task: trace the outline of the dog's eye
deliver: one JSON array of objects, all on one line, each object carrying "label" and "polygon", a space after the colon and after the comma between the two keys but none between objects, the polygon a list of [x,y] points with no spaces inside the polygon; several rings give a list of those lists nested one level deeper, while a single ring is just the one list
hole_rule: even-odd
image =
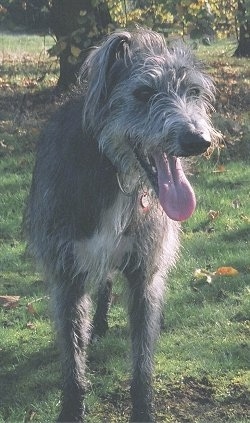
[{"label": "dog's eye", "polygon": [[133,94],[136,99],[140,101],[145,103],[148,102],[153,95],[156,94],[155,90],[151,87],[147,86],[143,86],[134,90]]},{"label": "dog's eye", "polygon": [[193,87],[192,89],[188,90],[188,95],[189,97],[193,97],[197,98],[199,97],[201,92],[199,88],[197,87]]}]

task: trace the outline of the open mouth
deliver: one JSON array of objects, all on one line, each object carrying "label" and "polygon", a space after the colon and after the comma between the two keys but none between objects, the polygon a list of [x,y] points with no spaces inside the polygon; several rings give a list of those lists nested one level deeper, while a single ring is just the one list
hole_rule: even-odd
[{"label": "open mouth", "polygon": [[169,155],[165,152],[158,152],[148,156],[141,154],[141,151],[137,148],[135,152],[138,161],[146,173],[149,180],[159,199],[159,201],[164,211],[170,219],[177,221],[182,221],[188,219],[194,211],[196,206],[196,200],[194,191],[183,170],[180,159],[175,156]]}]

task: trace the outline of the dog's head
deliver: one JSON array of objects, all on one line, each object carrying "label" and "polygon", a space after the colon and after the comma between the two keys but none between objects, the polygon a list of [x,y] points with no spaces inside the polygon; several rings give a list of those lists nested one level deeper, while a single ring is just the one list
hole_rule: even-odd
[{"label": "dog's head", "polygon": [[114,33],[98,48],[93,51],[85,62],[83,73],[87,80],[87,89],[83,114],[84,127],[90,129],[99,142],[100,146],[119,170],[143,169],[159,198],[161,205],[169,217],[175,220],[185,220],[195,208],[195,197],[191,187],[185,176],[178,158],[204,153],[216,138],[217,134],[212,125],[208,114],[214,95],[214,86],[212,80],[203,70],[201,65],[184,45],[179,44],[168,49],[163,38],[157,33],[143,29],[130,33],[126,31]]}]

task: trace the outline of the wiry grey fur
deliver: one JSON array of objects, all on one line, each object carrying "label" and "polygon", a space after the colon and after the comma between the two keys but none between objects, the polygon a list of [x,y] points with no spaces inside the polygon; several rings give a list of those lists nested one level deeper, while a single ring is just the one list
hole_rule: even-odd
[{"label": "wiry grey fur", "polygon": [[[40,138],[30,195],[26,213],[26,228],[30,246],[43,269],[51,288],[55,319],[62,359],[63,381],[62,409],[58,421],[63,422],[83,421],[84,417],[84,408],[86,348],[91,335],[91,325],[89,319],[90,297],[94,290],[99,289],[96,314],[94,320],[93,336],[104,334],[107,328],[107,313],[110,302],[113,271],[121,269],[127,280],[133,363],[131,388],[132,422],[150,422],[154,421],[151,383],[154,344],[158,334],[166,274],[175,262],[179,244],[179,223],[171,219],[165,214],[158,201],[158,187],[152,170],[146,158],[158,151],[171,156],[186,156],[203,153],[217,135],[207,114],[214,94],[213,83],[190,52],[182,44],[168,50],[162,36],[150,31],[138,30],[132,33],[126,31],[115,33],[91,53],[82,70],[83,92],[63,106],[53,117]],[[143,204],[143,192],[147,196]]]}]

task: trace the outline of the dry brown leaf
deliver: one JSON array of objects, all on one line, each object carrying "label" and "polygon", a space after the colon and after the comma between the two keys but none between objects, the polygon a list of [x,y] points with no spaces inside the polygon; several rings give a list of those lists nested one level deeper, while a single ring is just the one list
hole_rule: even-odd
[{"label": "dry brown leaf", "polygon": [[212,171],[214,172],[212,173],[221,173],[226,172],[226,169],[224,165],[218,165],[216,169]]},{"label": "dry brown leaf", "polygon": [[28,410],[26,413],[26,415],[24,421],[26,423],[32,421],[33,421],[36,416],[37,413],[33,410]]},{"label": "dry brown leaf", "polygon": [[210,220],[214,220],[218,218],[220,214],[220,212],[218,211],[211,210],[208,212],[208,216]]},{"label": "dry brown leaf", "polygon": [[29,321],[26,325],[27,328],[31,330],[35,330],[36,329],[36,325],[34,323],[30,322]]},{"label": "dry brown leaf", "polygon": [[20,296],[0,296],[0,305],[1,305],[5,308],[9,309],[17,307],[19,304]]},{"label": "dry brown leaf", "polygon": [[228,266],[223,266],[225,267],[220,267],[216,270],[215,274],[217,275],[224,276],[235,276],[239,274],[239,271],[236,269],[232,267]]},{"label": "dry brown leaf", "polygon": [[32,303],[28,303],[26,307],[27,308],[27,312],[32,315],[35,315],[36,314],[36,310],[33,305]]},{"label": "dry brown leaf", "polygon": [[250,223],[250,216],[242,215],[239,217],[246,223]]}]

